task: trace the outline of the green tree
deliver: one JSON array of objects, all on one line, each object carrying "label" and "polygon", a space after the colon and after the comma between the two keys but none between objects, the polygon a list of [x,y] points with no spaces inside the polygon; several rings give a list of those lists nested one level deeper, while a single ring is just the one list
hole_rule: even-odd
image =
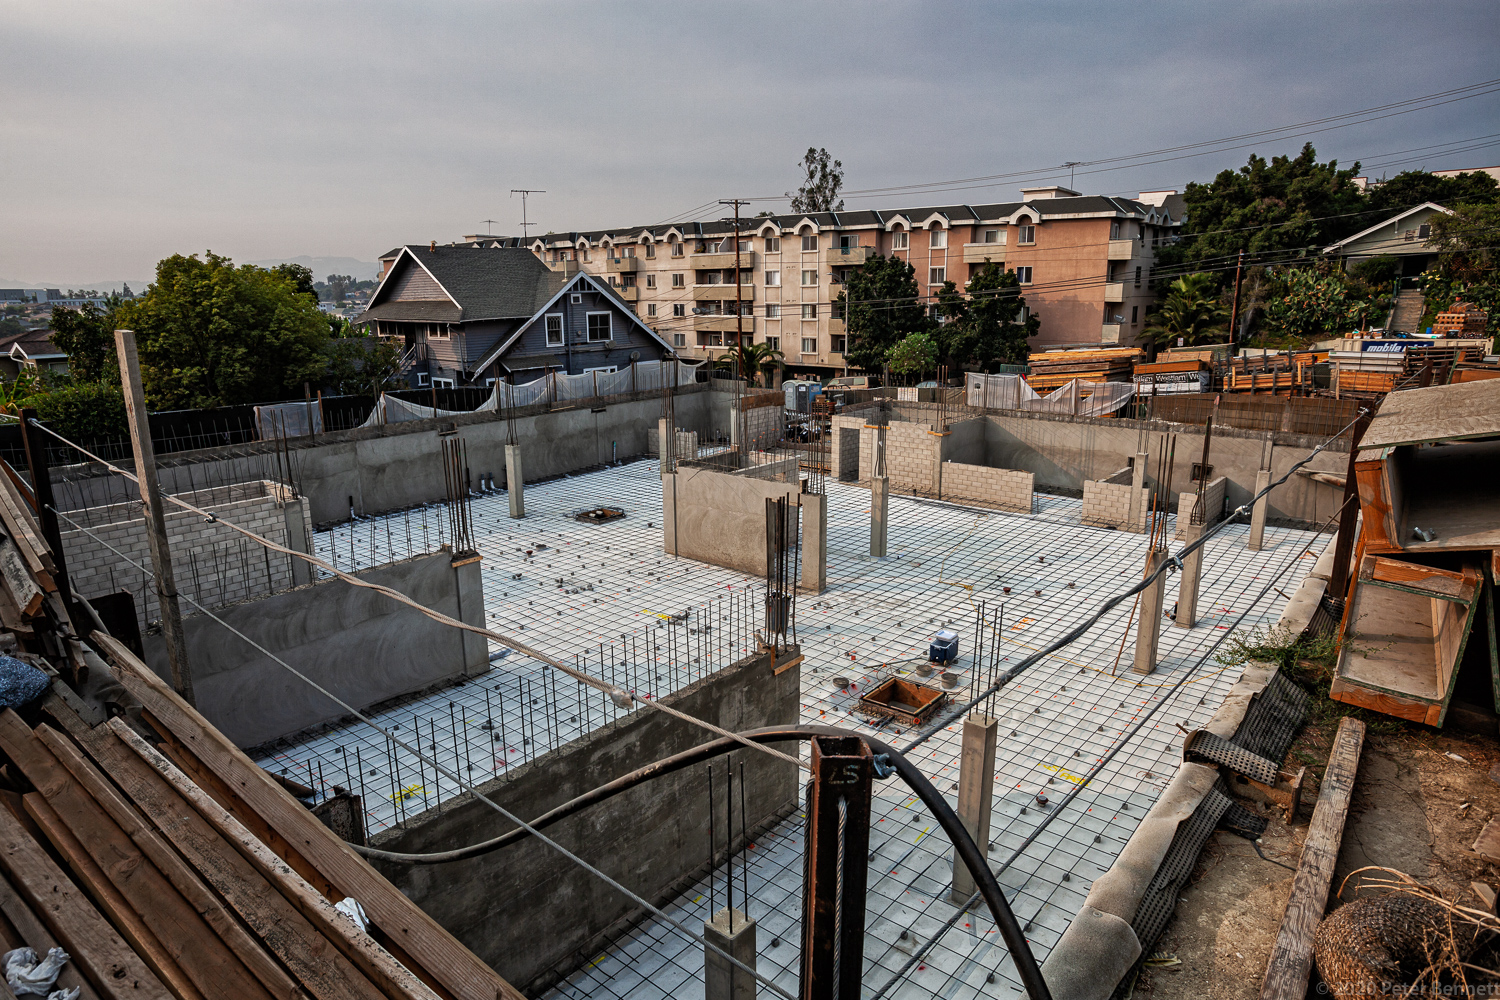
[{"label": "green tree", "polygon": [[1210,184],[1188,183],[1184,195],[1187,213],[1180,242],[1158,251],[1157,268],[1190,268],[1195,264],[1232,267],[1235,255],[1242,250],[1266,263],[1315,254],[1325,245],[1368,226],[1365,196],[1353,181],[1361,165],[1339,170],[1336,159],[1320,164],[1310,142],[1296,158],[1279,156],[1268,161],[1252,153],[1245,168],[1221,171]]},{"label": "green tree", "polygon": [[1426,306],[1423,327],[1431,325],[1437,312],[1447,310],[1457,299],[1471,302],[1488,312],[1486,335],[1500,335],[1500,278],[1495,271],[1500,257],[1494,248],[1500,238],[1500,203],[1462,205],[1451,216],[1435,217],[1432,221],[1432,233],[1427,245],[1438,251],[1437,261],[1423,276],[1423,288]]},{"label": "green tree", "polygon": [[383,392],[399,388],[401,349],[399,345],[373,337],[351,335],[330,340],[325,349],[327,372],[320,384],[328,386],[333,392],[343,395],[372,394],[377,388]]},{"label": "green tree", "polygon": [[295,264],[266,269],[249,265],[235,266],[229,259],[209,252],[204,257],[174,255],[157,263],[156,279],[143,295],[118,307],[116,322],[137,332],[147,399],[153,409],[197,408],[301,397],[304,382],[323,384],[330,327],[311,292],[311,273]]},{"label": "green tree", "polygon": [[1482,171],[1467,172],[1451,177],[1441,177],[1426,171],[1405,171],[1371,189],[1368,196],[1369,207],[1382,213],[1393,214],[1426,202],[1433,202],[1448,208],[1456,208],[1463,205],[1491,203],[1500,198],[1500,186],[1492,176]]},{"label": "green tree", "polygon": [[891,372],[904,375],[921,375],[936,369],[938,361],[938,345],[933,336],[927,333],[912,333],[887,350],[886,362]]},{"label": "green tree", "polygon": [[1189,274],[1172,282],[1163,301],[1149,315],[1143,338],[1165,346],[1176,346],[1179,337],[1186,347],[1226,339],[1230,310],[1225,308],[1219,297],[1217,284],[1211,274]]},{"label": "green tree", "polygon": [[1278,337],[1287,343],[1339,336],[1371,325],[1389,309],[1389,296],[1381,290],[1365,284],[1332,264],[1326,263],[1317,266],[1286,269],[1277,274],[1266,308],[1262,329],[1266,334]]},{"label": "green tree", "polygon": [[890,348],[911,333],[930,332],[934,324],[920,300],[920,292],[914,268],[903,259],[873,254],[862,265],[848,270],[845,288],[835,301],[844,311],[848,341],[846,355],[850,364],[869,371],[879,370]]},{"label": "green tree", "polygon": [[23,405],[35,407],[38,418],[64,437],[87,446],[96,441],[122,439],[129,434],[122,391],[119,384],[99,381],[58,386],[38,392],[23,401]]},{"label": "green tree", "polygon": [[792,198],[791,205],[793,213],[805,213],[839,211],[843,209],[843,202],[839,197],[843,179],[842,162],[832,159],[826,148],[820,149],[809,147],[800,165],[804,173],[804,182],[795,195],[787,194]]},{"label": "green tree", "polygon": [[1040,317],[1028,313],[1015,271],[1005,270],[1001,264],[988,262],[970,278],[961,295],[952,281],[945,282],[939,294],[939,310],[946,321],[938,327],[937,339],[942,356],[954,370],[991,371],[1000,365],[1024,363],[1029,352],[1029,339],[1040,331]]},{"label": "green tree", "polygon": [[114,310],[102,310],[91,301],[78,309],[61,308],[53,311],[51,319],[51,338],[54,344],[69,356],[69,373],[74,381],[81,382],[112,381],[119,384],[119,373],[113,332],[116,327]]},{"label": "green tree", "polygon": [[761,341],[761,343],[734,345],[715,360],[715,367],[723,371],[734,372],[737,363],[740,375],[752,384],[767,376],[784,363],[784,354],[780,351]]}]

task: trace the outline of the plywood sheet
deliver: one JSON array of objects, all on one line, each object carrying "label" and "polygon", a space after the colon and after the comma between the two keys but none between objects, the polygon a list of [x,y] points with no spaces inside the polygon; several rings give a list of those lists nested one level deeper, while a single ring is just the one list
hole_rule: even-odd
[{"label": "plywood sheet", "polygon": [[1500,379],[1407,390],[1386,396],[1360,443],[1361,450],[1432,441],[1484,437],[1500,435]]}]

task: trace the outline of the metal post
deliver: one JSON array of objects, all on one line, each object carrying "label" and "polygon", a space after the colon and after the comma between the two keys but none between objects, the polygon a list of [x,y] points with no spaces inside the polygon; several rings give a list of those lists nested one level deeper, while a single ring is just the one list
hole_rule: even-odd
[{"label": "metal post", "polygon": [[800,1000],[857,1000],[861,996],[873,755],[863,738],[818,736],[811,741],[812,779],[809,783],[805,843],[800,986]]},{"label": "metal post", "polygon": [[164,513],[140,371],[134,332],[129,330],[115,330],[115,337],[140,495],[144,505],[150,551],[162,623],[163,637],[175,691],[190,705],[195,705],[192,682],[164,518]]},{"label": "metal post", "polygon": [[53,575],[64,608],[71,618],[73,614],[71,594],[67,578],[64,554],[50,476],[50,464],[45,442],[33,426],[37,411],[31,408],[23,408],[20,414],[20,425],[22,441],[31,475],[37,517],[45,540],[51,551],[51,559],[55,569]]},{"label": "metal post", "polygon": [[1229,343],[1233,346],[1237,341],[1236,327],[1239,312],[1241,279],[1244,260],[1244,250],[1239,250],[1237,258],[1234,293],[1229,332]]}]

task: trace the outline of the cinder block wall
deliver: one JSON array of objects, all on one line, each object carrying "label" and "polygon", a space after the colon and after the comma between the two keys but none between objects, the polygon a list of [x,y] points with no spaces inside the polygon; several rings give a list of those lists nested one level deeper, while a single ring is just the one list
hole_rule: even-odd
[{"label": "cinder block wall", "polygon": [[[398,888],[519,989],[532,997],[596,956],[605,945],[647,914],[618,892],[533,837],[476,858],[437,866],[375,864]],[[709,860],[707,767],[700,765],[668,773],[547,828],[547,835],[658,906],[701,879]],[[481,786],[480,791],[513,814],[529,819],[638,768],[713,739],[713,733],[646,707]],[[799,714],[800,672],[795,665],[778,674],[768,653],[745,659],[663,699],[671,707],[733,731],[795,723]],[[442,851],[492,839],[515,827],[492,809],[472,799],[458,799],[417,817],[407,828],[382,833],[371,844],[385,850],[418,853]],[[750,841],[797,805],[797,768],[752,750],[740,750],[730,758],[738,776],[743,762]],[[725,858],[723,758],[714,761],[719,820],[716,863]],[[796,742],[775,746],[795,755]],[[735,831],[734,850],[744,843]]]},{"label": "cinder block wall", "polygon": [[[435,622],[420,612],[367,589],[332,579],[216,610],[215,614],[359,710],[455,678],[488,670],[487,642],[481,637]],[[251,747],[345,716],[346,711],[218,623],[200,614],[184,616],[187,651],[199,711],[240,747]],[[483,595],[477,555],[458,558],[445,550],[362,571],[357,577],[393,588],[425,606],[472,624],[484,624]],[[170,673],[160,633],[144,636],[145,661],[166,680]]]},{"label": "cinder block wall", "polygon": [[1030,514],[1033,508],[1033,473],[951,462],[945,462],[942,471],[943,495],[993,504],[1003,510]]},{"label": "cinder block wall", "polygon": [[[1204,494],[1204,526],[1212,525],[1218,522],[1222,517],[1228,485],[1227,477],[1220,477],[1208,482]],[[1197,491],[1179,493],[1177,510],[1178,514],[1175,538],[1179,539],[1183,537],[1181,526],[1188,524],[1190,515],[1197,501]]]},{"label": "cinder block wall", "polygon": [[[930,490],[934,488],[933,478],[935,461],[939,454],[943,438],[931,432],[927,425],[906,421],[893,421],[888,427],[886,437],[886,465],[888,477],[894,486],[907,489]],[[869,431],[871,438],[871,460],[873,464],[873,445],[874,431]]]},{"label": "cinder block wall", "polygon": [[873,468],[863,465],[861,459],[861,433],[864,425],[864,417],[841,415],[833,416],[831,427],[832,440],[830,444],[830,475],[834,480],[852,481],[873,474]]},{"label": "cinder block wall", "polygon": [[[743,415],[746,445],[750,450],[761,450],[775,447],[781,440],[784,417],[784,408],[780,405],[775,406],[759,406],[746,409]],[[734,430],[738,434],[738,425]]]},{"label": "cinder block wall", "polygon": [[[276,483],[256,482],[181,494],[181,498],[216,515],[216,522],[167,506],[165,519],[177,590],[210,608],[286,589],[307,578],[306,571],[287,556],[268,552],[220,522],[228,522],[299,551],[310,551],[312,524],[306,498],[292,496],[290,490]],[[67,512],[67,517],[84,526],[61,532],[70,585],[85,599],[126,590],[133,594],[140,629],[161,618],[153,586],[147,576],[109,548],[150,570],[149,534],[138,501]],[[193,610],[184,603],[184,614]]]},{"label": "cinder block wall", "polygon": [[1126,469],[1123,483],[1109,481],[1118,479],[1121,473],[1115,473],[1107,480],[1086,480],[1083,485],[1081,520],[1083,524],[1098,527],[1111,527],[1136,533],[1145,533],[1149,517],[1149,490],[1145,488],[1140,489],[1140,516],[1136,524],[1130,525],[1130,509],[1131,487],[1130,470]]}]

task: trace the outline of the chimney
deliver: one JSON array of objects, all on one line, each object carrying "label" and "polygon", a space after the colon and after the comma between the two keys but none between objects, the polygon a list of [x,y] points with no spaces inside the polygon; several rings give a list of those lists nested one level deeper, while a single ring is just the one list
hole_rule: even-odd
[{"label": "chimney", "polygon": [[430,252],[435,252],[436,248],[436,244],[435,240],[430,242]]}]

